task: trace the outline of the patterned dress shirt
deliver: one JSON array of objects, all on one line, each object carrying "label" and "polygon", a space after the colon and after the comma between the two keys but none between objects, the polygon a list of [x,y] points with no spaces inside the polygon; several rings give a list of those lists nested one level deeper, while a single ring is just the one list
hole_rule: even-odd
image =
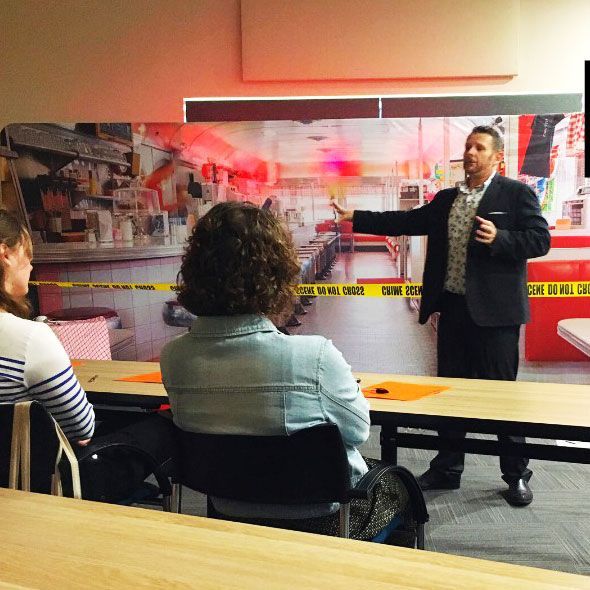
[{"label": "patterned dress shirt", "polygon": [[457,294],[465,295],[465,272],[468,241],[472,230],[478,206],[484,194],[495,175],[495,171],[482,185],[470,189],[465,182],[458,187],[458,194],[454,201],[449,214],[448,225],[448,258],[444,288],[448,291]]}]

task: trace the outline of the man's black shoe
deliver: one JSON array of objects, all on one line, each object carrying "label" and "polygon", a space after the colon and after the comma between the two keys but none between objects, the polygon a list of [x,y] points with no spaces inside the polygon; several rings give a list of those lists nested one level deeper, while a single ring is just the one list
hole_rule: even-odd
[{"label": "man's black shoe", "polygon": [[533,494],[527,482],[523,479],[520,479],[513,482],[509,483],[509,489],[504,492],[504,497],[508,503],[514,506],[525,506],[531,503],[533,499]]},{"label": "man's black shoe", "polygon": [[452,478],[428,469],[427,471],[418,477],[417,481],[421,490],[425,491],[430,490],[442,490],[449,489],[447,490],[459,489],[460,485],[460,478]]}]

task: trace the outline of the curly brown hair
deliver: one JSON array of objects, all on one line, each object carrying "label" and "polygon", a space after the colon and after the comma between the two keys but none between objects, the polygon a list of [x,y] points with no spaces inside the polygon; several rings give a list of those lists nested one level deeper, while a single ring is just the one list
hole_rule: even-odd
[{"label": "curly brown hair", "polygon": [[246,203],[228,202],[218,204],[199,220],[190,236],[177,281],[178,301],[192,313],[202,316],[252,314],[278,315],[286,311],[293,302],[294,289],[299,277],[300,266],[290,234],[270,212]]},{"label": "curly brown hair", "polygon": [[[4,244],[10,249],[23,245],[30,255],[32,255],[32,248],[31,239],[25,226],[13,215],[4,209],[0,209],[0,244]],[[30,318],[31,310],[31,306],[27,299],[14,299],[5,289],[5,272],[1,263],[0,266],[0,309],[26,319]]]}]

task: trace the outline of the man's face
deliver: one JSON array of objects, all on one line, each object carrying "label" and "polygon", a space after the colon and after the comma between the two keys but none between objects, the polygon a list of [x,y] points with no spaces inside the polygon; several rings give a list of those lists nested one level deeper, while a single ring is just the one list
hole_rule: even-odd
[{"label": "man's face", "polygon": [[463,158],[465,171],[468,176],[487,178],[491,175],[498,163],[502,161],[503,155],[503,151],[495,151],[493,145],[493,137],[486,133],[475,133],[468,136],[466,141],[464,154]]}]

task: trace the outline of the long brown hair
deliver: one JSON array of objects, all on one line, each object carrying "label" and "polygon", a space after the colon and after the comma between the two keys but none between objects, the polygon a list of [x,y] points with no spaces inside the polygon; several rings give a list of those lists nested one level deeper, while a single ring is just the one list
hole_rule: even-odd
[{"label": "long brown hair", "polygon": [[[22,245],[31,252],[32,248],[30,236],[25,226],[14,216],[6,210],[0,209],[0,244],[4,244],[11,249]],[[5,270],[0,263],[0,309],[23,318],[29,318],[31,313],[31,308],[30,304],[26,298],[20,299],[15,299],[6,292],[5,287]]]}]

